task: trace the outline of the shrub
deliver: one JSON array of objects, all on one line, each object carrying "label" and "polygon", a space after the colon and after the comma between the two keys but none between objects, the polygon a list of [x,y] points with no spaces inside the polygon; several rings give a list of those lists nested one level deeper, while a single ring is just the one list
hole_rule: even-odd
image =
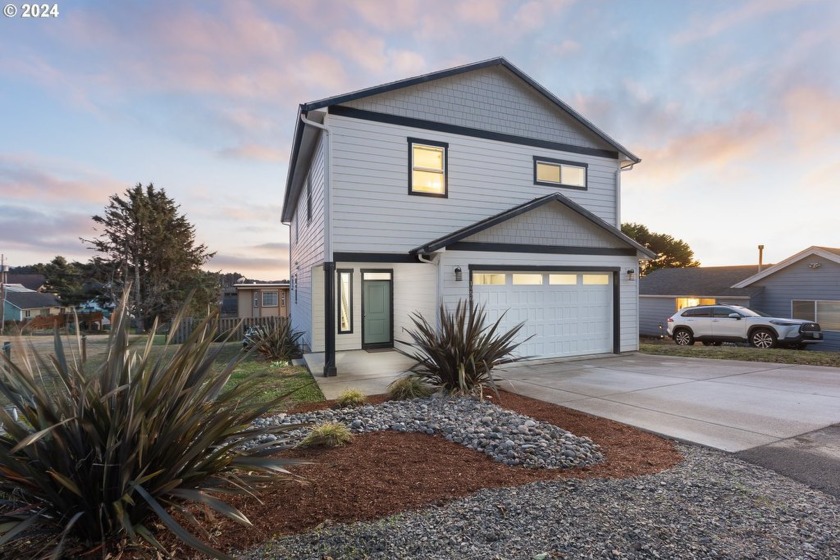
[{"label": "shrub", "polygon": [[486,325],[486,315],[483,306],[469,305],[460,300],[454,312],[447,310],[442,304],[439,310],[439,328],[433,327],[420,313],[412,313],[411,318],[415,328],[407,330],[413,341],[409,343],[414,349],[411,355],[417,363],[411,370],[411,375],[431,386],[450,394],[481,395],[485,387],[496,389],[491,370],[498,365],[523,359],[512,355],[513,351],[525,340],[516,343],[514,339],[525,323],[520,323],[504,333],[499,332],[503,314],[493,325]]},{"label": "shrub", "polygon": [[[250,422],[278,405],[286,395],[258,405],[254,398],[263,380],[256,375],[228,390],[222,389],[237,363],[235,358],[218,372],[213,364],[223,346],[211,351],[214,317],[207,318],[180,347],[153,347],[153,334],[139,347],[129,344],[129,317],[124,299],[114,314],[105,362],[88,372],[74,349],[68,354],[57,331],[54,336],[54,354],[48,359],[22,344],[14,351],[20,366],[7,360],[0,361],[0,391],[20,413],[18,423],[0,406],[0,420],[6,431],[0,435],[0,516],[0,549],[22,544],[27,539],[38,544],[58,558],[72,541],[75,551],[139,537],[162,550],[149,525],[155,517],[186,544],[212,557],[227,558],[181,526],[168,512],[177,511],[207,539],[208,535],[187,508],[190,502],[201,504],[241,523],[251,524],[243,514],[220,499],[219,494],[250,493],[255,484],[291,475],[284,468],[294,461],[269,455],[288,446],[279,441],[259,444],[260,436],[288,431],[291,426],[252,428]],[[58,380],[50,391],[44,388],[41,377],[51,373]],[[256,444],[246,449],[242,444]]]},{"label": "shrub", "polygon": [[304,333],[292,329],[290,321],[284,318],[277,318],[272,320],[266,325],[250,328],[244,341],[246,349],[252,346],[267,360],[289,362],[295,358],[299,358],[301,354],[299,342]]},{"label": "shrub", "polygon": [[305,438],[300,442],[299,447],[338,447],[351,442],[353,436],[350,431],[344,424],[336,422],[326,422],[315,426]]},{"label": "shrub", "polygon": [[414,375],[410,374],[401,376],[394,380],[388,387],[388,395],[391,400],[405,400],[428,397],[435,393],[435,388],[430,386],[422,379]]},{"label": "shrub", "polygon": [[366,397],[363,392],[356,389],[346,389],[340,393],[336,399],[336,405],[341,408],[359,407],[366,403]]}]

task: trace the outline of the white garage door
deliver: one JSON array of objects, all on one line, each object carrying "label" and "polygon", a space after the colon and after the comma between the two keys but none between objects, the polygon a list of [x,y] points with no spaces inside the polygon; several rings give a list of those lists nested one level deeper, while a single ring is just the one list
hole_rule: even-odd
[{"label": "white garage door", "polygon": [[488,320],[494,321],[505,312],[502,326],[507,330],[523,320],[526,324],[520,332],[519,340],[533,335],[531,339],[519,346],[516,353],[521,356],[548,357],[585,355],[612,352],[613,307],[612,294],[612,274],[607,272],[488,272],[473,272],[473,298],[476,303],[485,305]]}]

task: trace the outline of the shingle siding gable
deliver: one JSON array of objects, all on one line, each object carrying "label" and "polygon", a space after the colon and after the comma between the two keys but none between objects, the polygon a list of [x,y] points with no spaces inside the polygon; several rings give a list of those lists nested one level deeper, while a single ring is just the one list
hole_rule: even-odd
[{"label": "shingle siding gable", "polygon": [[504,67],[496,66],[473,71],[374,95],[345,103],[349,107],[363,110],[437,122],[505,134],[594,149],[615,149],[543,96],[525,84]]}]

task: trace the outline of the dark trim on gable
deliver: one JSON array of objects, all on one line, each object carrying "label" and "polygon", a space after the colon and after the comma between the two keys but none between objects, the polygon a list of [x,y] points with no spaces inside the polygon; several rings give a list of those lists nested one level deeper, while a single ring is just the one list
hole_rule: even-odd
[{"label": "dark trim on gable", "polygon": [[415,255],[402,253],[366,253],[344,252],[334,252],[333,257],[335,262],[361,262],[384,263],[420,263],[419,259]]},{"label": "dark trim on gable", "polygon": [[339,105],[335,105],[328,108],[329,114],[351,118],[428,130],[509,143],[569,152],[578,154],[617,159],[619,155],[618,151],[583,147],[550,141],[530,138],[438,122],[353,108]]},{"label": "dark trim on gable", "polygon": [[558,192],[554,193],[532,200],[458,230],[450,234],[434,240],[422,246],[413,249],[408,253],[415,254],[427,254],[452,245],[470,236],[551,202],[559,202],[588,220],[593,224],[607,232],[649,258],[653,258],[657,255],[624,234],[618,229]]},{"label": "dark trim on gable", "polygon": [[457,242],[447,246],[447,250],[454,251],[506,252],[515,253],[567,254],[574,255],[623,256],[636,256],[636,250],[632,248],[605,248],[591,247],[517,244],[473,242]]}]

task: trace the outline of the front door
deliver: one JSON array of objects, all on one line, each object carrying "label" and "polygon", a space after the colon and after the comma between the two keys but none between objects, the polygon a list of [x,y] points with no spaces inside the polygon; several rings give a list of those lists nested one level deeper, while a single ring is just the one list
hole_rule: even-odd
[{"label": "front door", "polygon": [[380,348],[393,346],[392,323],[392,271],[362,271],[363,309],[362,348]]}]

